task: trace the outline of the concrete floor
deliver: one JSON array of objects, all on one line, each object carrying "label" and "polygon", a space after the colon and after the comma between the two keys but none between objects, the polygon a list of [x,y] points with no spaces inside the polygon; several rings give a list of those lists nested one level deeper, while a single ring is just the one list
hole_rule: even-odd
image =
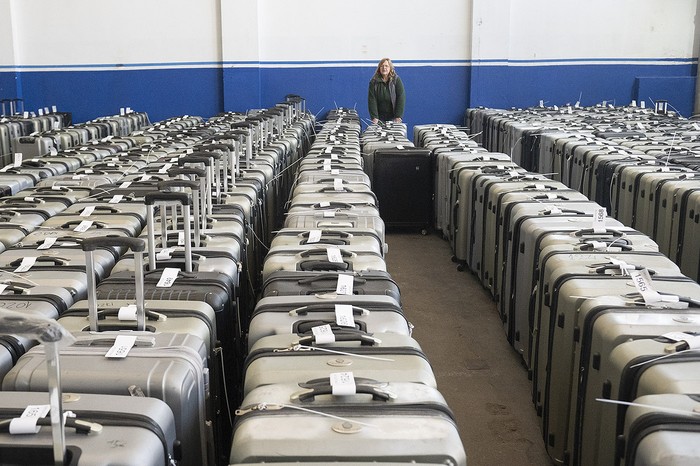
[{"label": "concrete floor", "polygon": [[414,336],[427,354],[436,375],[439,389],[454,412],[470,466],[512,465],[527,466],[544,466],[552,464],[546,452],[539,427],[539,421],[530,399],[530,383],[519,356],[507,342],[495,305],[490,295],[470,272],[459,272],[451,259],[450,245],[438,233],[426,235],[390,232],[387,236],[389,251],[386,257],[388,270],[400,286],[403,304],[408,319],[415,325]]}]

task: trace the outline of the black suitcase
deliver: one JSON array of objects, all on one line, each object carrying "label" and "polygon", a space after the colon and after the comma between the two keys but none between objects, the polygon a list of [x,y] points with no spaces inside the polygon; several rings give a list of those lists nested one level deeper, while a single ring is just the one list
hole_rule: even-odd
[{"label": "black suitcase", "polygon": [[429,149],[405,148],[407,149],[394,149],[378,150],[374,152],[374,172],[372,178],[374,182],[373,188],[378,200],[380,215],[384,221],[387,228],[418,228],[425,234],[432,223],[433,195],[433,163],[432,154]]}]

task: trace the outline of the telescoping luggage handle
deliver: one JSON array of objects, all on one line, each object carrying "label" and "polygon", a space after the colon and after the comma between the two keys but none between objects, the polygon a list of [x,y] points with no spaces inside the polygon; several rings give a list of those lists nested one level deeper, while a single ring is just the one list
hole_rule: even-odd
[{"label": "telescoping luggage handle", "polygon": [[88,310],[89,323],[91,331],[98,331],[98,311],[96,293],[96,284],[94,260],[93,254],[96,249],[110,247],[125,247],[131,249],[134,255],[136,298],[136,309],[137,331],[144,331],[146,327],[144,288],[143,254],[145,247],[144,241],[138,238],[111,236],[105,236],[103,237],[97,237],[87,238],[82,241],[82,248],[86,255]]},{"label": "telescoping luggage handle", "polygon": [[[158,186],[159,191],[166,193],[168,189],[177,188],[182,188],[191,189],[192,195],[192,207],[194,219],[194,239],[195,247],[198,247],[201,237],[201,230],[206,228],[206,216],[201,214],[199,201],[200,199],[200,193],[201,183],[186,179],[177,179],[160,182]],[[168,247],[168,239],[166,223],[161,221],[161,230],[163,248]],[[182,222],[189,222],[189,219],[184,218]]]},{"label": "telescoping luggage handle", "polygon": [[[154,207],[156,203],[168,205],[181,205],[183,209],[185,241],[184,240],[185,256],[185,272],[192,272],[193,268],[192,263],[191,235],[190,216],[190,209],[192,202],[192,198],[189,193],[173,192],[154,192],[145,194],[144,201],[147,207],[147,223],[149,270],[156,270],[155,224]],[[168,209],[163,209],[163,213],[161,217],[161,222],[165,223],[165,215]],[[167,242],[167,235],[165,239]]]},{"label": "telescoping luggage handle", "polygon": [[[47,369],[47,378],[49,393],[50,418],[52,433],[54,465],[64,465],[66,448],[65,435],[63,424],[63,415],[59,359],[59,344],[71,342],[74,338],[55,320],[43,318],[6,310],[0,310],[0,327],[11,333],[37,339],[45,346]],[[92,423],[85,425],[91,429],[98,430],[100,426]]]}]

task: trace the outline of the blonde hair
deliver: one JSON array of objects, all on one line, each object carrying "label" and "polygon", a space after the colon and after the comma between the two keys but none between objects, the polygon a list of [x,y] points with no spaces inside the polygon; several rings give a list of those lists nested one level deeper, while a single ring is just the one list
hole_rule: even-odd
[{"label": "blonde hair", "polygon": [[383,63],[386,62],[389,64],[390,68],[389,74],[389,78],[394,78],[396,75],[395,68],[390,58],[382,58],[379,62],[376,69],[375,74],[375,76],[377,76],[381,77],[381,73],[380,69]]}]

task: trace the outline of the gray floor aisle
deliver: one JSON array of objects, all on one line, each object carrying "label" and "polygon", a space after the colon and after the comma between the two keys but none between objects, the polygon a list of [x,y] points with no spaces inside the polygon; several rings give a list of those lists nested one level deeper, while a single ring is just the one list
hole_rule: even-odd
[{"label": "gray floor aisle", "polygon": [[389,249],[387,260],[388,270],[400,286],[404,308],[408,318],[415,326],[414,335],[428,356],[436,375],[439,388],[455,413],[470,466],[494,466],[498,465],[541,466],[551,464],[544,447],[537,417],[530,399],[530,384],[519,357],[507,343],[494,302],[475,277],[468,272],[459,272],[451,259],[449,243],[436,234],[424,236],[417,234],[387,234]]}]

